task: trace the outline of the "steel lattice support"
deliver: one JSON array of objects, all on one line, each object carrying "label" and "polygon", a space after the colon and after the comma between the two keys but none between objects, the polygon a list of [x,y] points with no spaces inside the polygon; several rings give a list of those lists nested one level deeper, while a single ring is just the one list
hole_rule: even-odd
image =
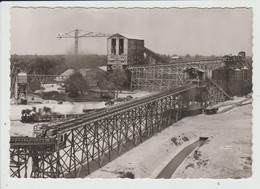
[{"label": "steel lattice support", "polygon": [[[179,120],[182,116],[183,112],[187,111],[195,103],[202,103],[200,102],[195,102],[197,93],[202,92],[196,87],[192,87],[175,93],[167,94],[159,98],[155,98],[145,103],[141,104],[115,112],[88,122],[77,123],[77,127],[60,131],[60,134],[66,135],[66,147],[56,150],[53,148],[24,148],[23,154],[18,150],[10,149],[11,155],[11,160],[17,157],[20,167],[16,166],[16,168],[10,167],[12,172],[12,177],[27,177],[22,174],[23,171],[26,176],[45,178],[48,177],[54,178],[61,177],[83,177],[109,162],[135,146]],[[33,166],[31,172],[24,167]],[[28,160],[32,158],[31,165]],[[21,163],[21,159],[25,159]]]},{"label": "steel lattice support", "polygon": [[12,148],[11,146],[10,151],[10,169],[11,177],[15,177],[22,178],[20,177],[28,178],[26,177],[39,178],[45,178],[50,177],[55,178],[57,173],[59,172],[55,167],[57,159],[53,160],[54,152],[53,147],[41,146],[19,146]]},{"label": "steel lattice support", "polygon": [[28,166],[29,154],[27,150],[27,148],[10,148],[10,176],[12,177],[16,177],[18,178],[25,177],[26,179],[27,175],[27,170]]},{"label": "steel lattice support", "polygon": [[[189,115],[189,111],[198,110],[204,108],[208,105],[213,105],[223,101],[229,98],[223,90],[216,84],[212,80],[208,78],[205,83],[207,85],[197,86],[187,86],[175,90],[171,90],[151,96],[147,99],[142,99],[136,102],[135,101],[130,105],[126,104],[110,112],[104,113],[102,115],[86,121],[79,119],[71,125],[58,130],[57,136],[63,136],[65,144],[60,137],[56,137],[56,139],[34,138],[27,138],[20,137],[13,141],[10,150],[11,163],[10,164],[10,171],[11,177],[24,177],[43,178],[52,177],[50,178],[70,177],[74,178],[79,177],[84,177],[92,172],[96,170],[135,146],[179,120],[184,116]],[[38,142],[38,145],[34,145],[34,142]]]},{"label": "steel lattice support", "polygon": [[178,87],[182,86],[185,82],[188,76],[183,71],[192,67],[195,67],[203,70],[210,74],[210,70],[213,70],[224,66],[223,60],[205,60],[205,61],[183,62],[171,64],[152,65],[140,66],[130,67],[129,69],[131,72],[131,89],[155,91],[158,90],[163,90],[171,88]]},{"label": "steel lattice support", "polygon": [[232,97],[229,97],[222,89],[217,86],[210,80],[208,80],[207,83],[207,96],[208,94],[207,99],[208,99],[207,102],[207,106],[212,106],[217,104],[221,102],[223,102],[231,98]]}]

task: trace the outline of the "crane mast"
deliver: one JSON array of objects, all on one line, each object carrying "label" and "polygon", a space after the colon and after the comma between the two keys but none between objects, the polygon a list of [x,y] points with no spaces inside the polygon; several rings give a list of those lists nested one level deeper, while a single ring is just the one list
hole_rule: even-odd
[{"label": "crane mast", "polygon": [[75,55],[78,55],[78,50],[79,38],[96,37],[109,37],[113,35],[111,34],[103,33],[87,31],[76,29],[75,30],[68,32],[62,35],[58,34],[58,37],[56,37],[60,39],[65,38],[74,38],[75,42]]},{"label": "crane mast", "polygon": [[78,35],[79,31],[77,28],[75,31],[75,55],[78,55]]}]

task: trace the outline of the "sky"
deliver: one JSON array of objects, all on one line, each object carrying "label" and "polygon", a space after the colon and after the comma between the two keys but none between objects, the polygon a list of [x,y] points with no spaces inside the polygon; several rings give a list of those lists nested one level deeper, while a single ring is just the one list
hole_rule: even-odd
[{"label": "sky", "polygon": [[[157,53],[173,55],[173,54],[182,55],[190,54],[191,55],[215,55],[220,56],[228,54],[232,54],[236,55],[239,51],[245,51],[248,55],[252,55],[252,13],[250,9],[243,8],[223,9],[218,8],[212,9],[184,8],[169,8],[165,9],[159,8],[147,9],[137,8],[133,9],[117,8],[118,9],[109,8],[103,9],[87,8],[12,8],[11,15],[11,54],[16,54],[20,55],[29,54],[47,55],[60,54],[70,54],[74,53],[74,38],[69,38],[57,39],[58,34],[64,34],[75,29],[79,29],[89,31],[113,34],[117,33],[126,34],[137,36],[143,39],[146,47]],[[107,54],[107,42],[106,38],[79,38],[79,54]]]}]

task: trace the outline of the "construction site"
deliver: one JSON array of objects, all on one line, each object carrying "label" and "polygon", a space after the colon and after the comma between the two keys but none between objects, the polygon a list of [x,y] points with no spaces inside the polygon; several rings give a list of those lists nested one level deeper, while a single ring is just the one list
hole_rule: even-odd
[{"label": "construction site", "polygon": [[137,37],[118,33],[110,34],[91,32],[76,29],[62,35],[58,35],[58,39],[73,38],[75,45],[75,62],[78,55],[78,42],[80,38],[107,38],[107,54],[106,67],[93,70],[71,70],[70,74],[81,73],[88,81],[97,74],[108,74],[118,70],[128,73],[129,86],[127,90],[91,88],[87,93],[97,95],[101,98],[109,96],[108,100],[101,100],[97,102],[72,102],[42,99],[40,95],[31,94],[27,91],[30,83],[38,81],[45,90],[55,89],[61,93],[70,75],[63,75],[29,74],[19,67],[19,62],[13,65],[11,76],[11,96],[12,100],[11,111],[10,162],[10,177],[26,178],[155,178],[249,178],[252,173],[252,125],[251,121],[252,99],[252,64],[243,50],[236,55],[224,55],[218,59],[186,61],[177,60],[169,61],[145,46],[145,40]]}]

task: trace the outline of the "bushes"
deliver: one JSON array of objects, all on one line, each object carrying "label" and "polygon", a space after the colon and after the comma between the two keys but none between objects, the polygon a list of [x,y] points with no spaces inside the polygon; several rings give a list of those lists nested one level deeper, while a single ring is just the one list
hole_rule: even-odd
[{"label": "bushes", "polygon": [[68,92],[68,96],[73,98],[76,97],[80,96],[82,94],[88,89],[88,85],[86,81],[86,80],[81,73],[77,72],[73,73],[66,82],[66,91]]},{"label": "bushes", "polygon": [[99,82],[100,83],[100,87],[103,89],[116,90],[116,89],[120,90],[129,89],[130,85],[130,79],[131,75],[130,75],[129,71],[121,70],[112,70],[104,79]]}]

